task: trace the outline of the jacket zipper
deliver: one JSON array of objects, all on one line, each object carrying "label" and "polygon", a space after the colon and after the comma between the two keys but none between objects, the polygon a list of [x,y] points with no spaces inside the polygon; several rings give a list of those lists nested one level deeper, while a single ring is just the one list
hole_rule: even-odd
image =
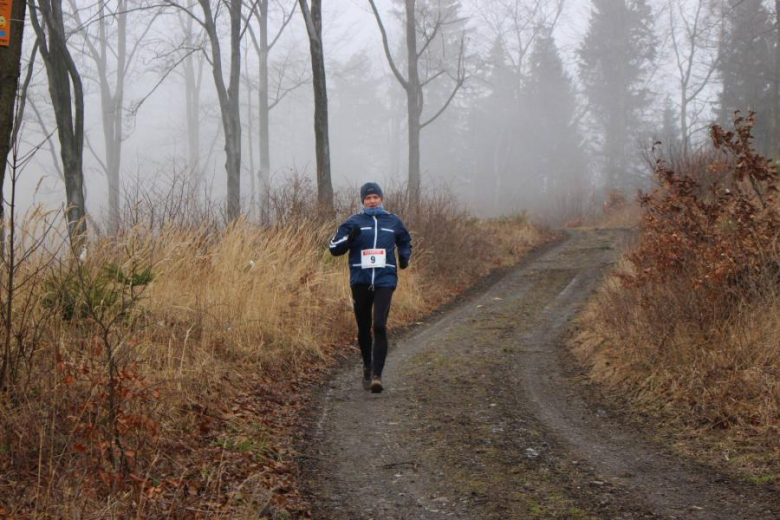
[{"label": "jacket zipper", "polygon": [[[375,232],[374,243],[373,248],[376,249],[377,247],[378,231],[378,221],[375,215],[373,218],[375,222],[375,229],[374,227]],[[372,281],[370,289],[373,291],[374,289],[374,285],[376,268],[372,268]]]}]

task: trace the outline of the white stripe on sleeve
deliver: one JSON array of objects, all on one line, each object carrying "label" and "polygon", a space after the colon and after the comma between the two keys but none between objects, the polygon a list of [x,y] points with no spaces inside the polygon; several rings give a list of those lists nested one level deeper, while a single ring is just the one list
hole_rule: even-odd
[{"label": "white stripe on sleeve", "polygon": [[339,244],[347,240],[349,238],[347,237],[343,237],[343,238],[339,240],[334,242],[332,239],[330,242],[330,248],[334,248]]}]

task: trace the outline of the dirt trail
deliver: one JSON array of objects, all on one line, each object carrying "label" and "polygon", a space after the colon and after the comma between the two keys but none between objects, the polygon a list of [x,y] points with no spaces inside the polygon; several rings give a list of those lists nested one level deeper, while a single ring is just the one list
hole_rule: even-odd
[{"label": "dirt trail", "polygon": [[338,374],[320,400],[304,453],[304,485],[314,502],[316,518],[351,519],[439,519],[612,518],[777,519],[780,499],[769,491],[742,484],[669,454],[620,421],[620,416],[585,399],[562,340],[572,320],[619,254],[620,233],[615,231],[573,232],[566,240],[527,261],[489,287],[397,342],[391,350],[385,375],[386,391],[378,396],[361,391],[359,364]]}]

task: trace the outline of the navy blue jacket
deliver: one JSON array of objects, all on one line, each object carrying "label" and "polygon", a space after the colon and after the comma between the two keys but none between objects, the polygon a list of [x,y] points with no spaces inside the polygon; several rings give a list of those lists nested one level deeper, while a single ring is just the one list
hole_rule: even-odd
[{"label": "navy blue jacket", "polygon": [[[396,257],[395,251],[397,246],[399,257],[409,262],[412,250],[411,236],[399,217],[386,211],[382,212],[376,216],[370,216],[361,211],[348,219],[340,225],[336,233],[330,242],[329,249],[332,255],[339,256],[349,251],[350,277],[350,285],[372,285],[376,287],[396,287],[398,279]],[[371,249],[386,249],[386,268],[363,268],[361,263],[362,251]],[[356,226],[361,227],[361,233],[351,244],[348,238],[349,233]]]}]

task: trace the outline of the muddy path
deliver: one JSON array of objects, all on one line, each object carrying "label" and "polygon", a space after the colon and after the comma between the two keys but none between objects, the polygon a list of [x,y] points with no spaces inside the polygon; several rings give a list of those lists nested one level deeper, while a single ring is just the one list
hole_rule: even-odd
[{"label": "muddy path", "polygon": [[585,397],[579,376],[563,343],[572,320],[618,256],[622,233],[615,231],[579,231],[506,274],[489,287],[471,296],[427,325],[392,343],[385,375],[386,391],[377,396],[361,390],[359,360],[336,375],[319,399],[303,451],[303,485],[312,502],[316,519],[440,519],[611,518],[776,519],[780,513],[780,498],[767,490],[741,483],[670,454],[620,419],[620,414]]}]

